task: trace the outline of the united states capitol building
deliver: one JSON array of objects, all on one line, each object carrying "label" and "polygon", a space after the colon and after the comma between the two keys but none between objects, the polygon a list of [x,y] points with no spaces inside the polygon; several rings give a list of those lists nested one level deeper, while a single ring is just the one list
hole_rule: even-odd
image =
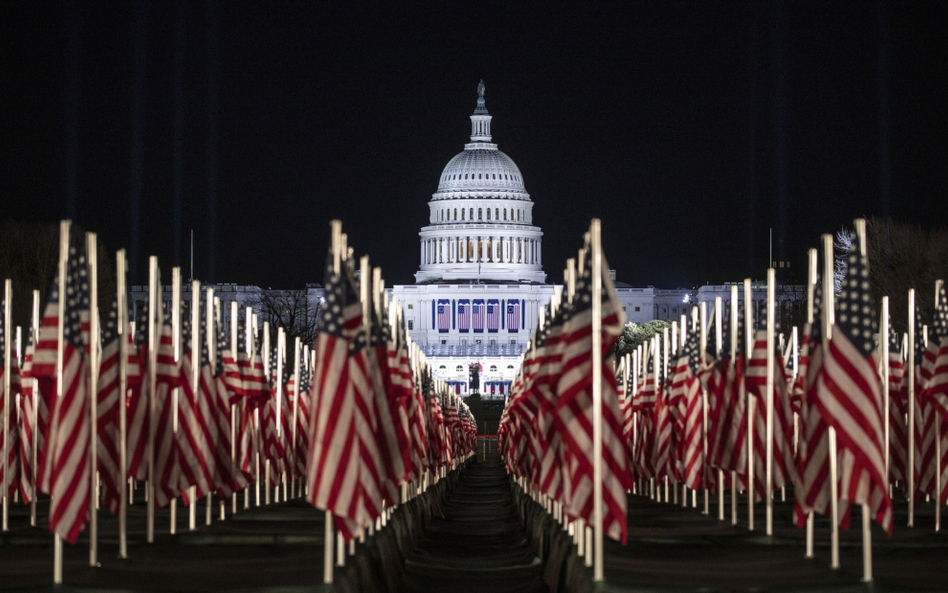
[{"label": "united states capitol building", "polygon": [[[419,268],[415,275],[416,284],[392,286],[388,294],[402,306],[409,335],[422,349],[438,375],[462,395],[469,395],[469,370],[472,363],[480,366],[480,393],[486,397],[503,397],[519,367],[519,356],[525,351],[541,310],[560,286],[546,283],[542,254],[543,231],[534,224],[534,205],[517,164],[494,143],[491,129],[492,117],[486,108],[483,81],[478,87],[477,105],[471,117],[470,142],[446,164],[429,203],[428,222],[419,232]],[[612,272],[618,297],[628,321],[640,324],[656,319],[677,320],[698,302],[713,303],[716,296],[728,303],[732,286],[727,284],[674,289],[636,288],[617,280]],[[223,319],[229,320],[229,302],[238,302],[241,316],[243,306],[257,304],[267,289],[229,284],[212,285],[224,304]],[[804,306],[807,298],[802,286],[781,286],[778,292],[778,315],[787,319],[792,309]],[[324,295],[320,285],[308,284],[304,299],[315,316]],[[766,285],[755,282],[752,295],[757,307],[766,300]],[[132,286],[132,302],[147,301],[147,286]],[[171,299],[171,285],[163,286],[163,300]],[[190,285],[185,285],[182,297],[190,301]],[[560,271],[566,262],[555,262],[555,268]]]},{"label": "united states capitol building", "polygon": [[[410,336],[423,350],[441,378],[454,386],[458,394],[469,394],[469,366],[475,363],[480,366],[481,393],[487,397],[505,394],[519,367],[518,357],[526,348],[536,324],[540,308],[546,306],[558,286],[546,283],[542,254],[543,231],[534,224],[534,206],[523,177],[515,162],[494,143],[491,128],[492,118],[485,105],[485,88],[481,81],[475,110],[471,116],[470,142],[448,162],[438,180],[437,190],[429,200],[428,224],[420,229],[419,267],[414,285],[395,285],[390,293],[403,308]],[[616,281],[617,294],[630,322],[644,323],[654,319],[677,320],[698,301],[713,302],[717,295],[728,301],[731,286],[703,286],[697,289],[674,289],[638,288]],[[765,287],[755,286],[754,300],[766,299]],[[558,270],[565,262],[556,262]]]}]

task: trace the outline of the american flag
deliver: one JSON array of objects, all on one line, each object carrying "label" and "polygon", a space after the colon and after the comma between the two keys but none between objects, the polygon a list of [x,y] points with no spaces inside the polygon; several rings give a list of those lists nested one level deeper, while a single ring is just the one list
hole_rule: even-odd
[{"label": "american flag", "polygon": [[[40,469],[40,489],[53,497],[50,512],[50,530],[59,534],[69,543],[74,543],[88,519],[90,491],[89,443],[91,436],[89,413],[89,360],[85,351],[89,344],[89,322],[90,310],[88,270],[85,254],[70,248],[66,268],[65,292],[63,306],[62,397],[53,398],[44,462]],[[44,315],[43,329],[52,328],[53,341],[41,338],[45,359],[50,350],[54,353],[51,367],[44,362],[40,369],[43,373],[51,372],[55,378],[58,335],[60,289],[55,285]]]},{"label": "american flag", "polygon": [[351,539],[354,529],[349,526],[360,518],[358,506],[361,495],[360,482],[360,454],[358,437],[356,431],[356,403],[350,378],[350,340],[361,326],[361,304],[343,274],[333,272],[331,254],[326,268],[324,281],[326,305],[321,310],[316,348],[313,394],[309,432],[310,447],[307,460],[308,501],[317,508],[330,511],[337,517],[337,523]]},{"label": "american flag", "polygon": [[451,310],[450,301],[446,299],[439,299],[437,306],[437,314],[438,328],[441,333],[446,333],[450,331],[451,323]]},{"label": "american flag", "polygon": [[472,306],[472,326],[474,332],[484,332],[484,323],[485,319],[484,314],[484,301],[481,299],[474,299]]},{"label": "american flag", "polygon": [[816,390],[817,404],[825,421],[836,430],[840,456],[840,498],[853,503],[868,504],[872,517],[891,534],[892,518],[892,505],[888,494],[882,446],[883,428],[881,390],[873,356],[875,328],[866,257],[854,252],[848,256],[848,267],[837,305],[836,320],[824,359],[824,388]]},{"label": "american flag", "polygon": [[905,484],[908,476],[906,469],[908,462],[908,429],[907,422],[908,406],[907,391],[903,394],[903,382],[905,367],[901,351],[901,341],[897,333],[892,328],[891,319],[887,320],[889,337],[888,350],[889,396],[890,403],[889,410],[889,424],[890,428],[889,449],[889,482],[899,481]]},{"label": "american flag", "polygon": [[592,522],[593,462],[590,456],[593,449],[592,435],[592,373],[600,373],[602,377],[602,468],[603,532],[624,543],[626,539],[626,490],[631,488],[631,478],[622,437],[622,419],[616,392],[615,376],[605,355],[621,335],[624,324],[624,313],[617,300],[604,257],[602,263],[602,369],[592,369],[592,266],[591,249],[586,248],[583,273],[578,280],[573,300],[564,322],[565,345],[561,373],[557,386],[556,414],[564,444],[565,492],[564,502],[570,514]]},{"label": "american flag", "polygon": [[400,434],[399,418],[398,387],[393,381],[393,369],[390,365],[393,361],[389,354],[393,349],[391,337],[392,332],[383,303],[381,319],[373,315],[371,342],[370,346],[375,358],[375,368],[378,374],[372,378],[375,385],[375,406],[377,418],[377,440],[385,471],[384,492],[389,504],[398,503],[398,488],[407,478],[403,453],[407,453],[407,432]]},{"label": "american flag", "polygon": [[521,306],[519,300],[508,300],[506,305],[507,309],[507,316],[506,321],[507,329],[511,332],[515,332],[519,330],[520,312]]},{"label": "american flag", "polygon": [[[126,433],[128,475],[138,480],[147,480],[147,460],[146,456],[150,429],[150,407],[147,388],[143,385],[143,381],[139,378],[137,388],[132,389],[128,402],[127,417],[127,435]],[[140,376],[148,361],[147,351],[148,337],[148,311],[147,304],[139,310],[137,330],[135,335],[136,375]]]},{"label": "american flag", "polygon": [[810,512],[826,515],[830,514],[831,486],[829,480],[829,449],[828,426],[817,405],[817,391],[822,388],[823,379],[822,312],[823,291],[821,277],[817,276],[813,300],[814,321],[804,328],[804,344],[799,371],[803,394],[800,415],[800,430],[797,455],[797,482],[794,489],[795,500],[794,521],[798,527],[805,527]]},{"label": "american flag", "polygon": [[471,318],[471,307],[467,299],[458,300],[457,309],[457,314],[458,330],[461,332],[468,332],[470,328]]},{"label": "american flag", "polygon": [[[21,486],[20,457],[21,450],[17,420],[16,396],[21,390],[20,372],[16,353],[11,342],[9,360],[5,360],[5,341],[4,312],[7,306],[5,300],[0,303],[0,439],[6,454],[6,461],[0,456],[0,496],[12,497],[13,493],[18,489],[26,492],[27,488]],[[3,376],[9,373],[10,385],[10,393],[5,392]],[[2,415],[4,410],[7,410],[6,416]]]},{"label": "american flag", "polygon": [[156,507],[162,507],[178,496],[186,486],[181,470],[181,456],[179,442],[174,430],[174,418],[178,411],[174,409],[172,392],[181,382],[180,362],[174,360],[173,333],[171,312],[165,302],[160,317],[156,320],[158,336],[155,371],[156,387],[154,398],[157,416],[152,423],[156,428],[153,435],[154,461],[155,497]]},{"label": "american flag", "polygon": [[298,354],[300,358],[299,381],[296,397],[296,441],[294,447],[294,475],[306,476],[306,457],[308,450],[309,409],[311,397],[310,380],[310,359],[303,354],[308,351],[302,348]]},{"label": "american flag", "polygon": [[33,389],[33,381],[31,372],[34,347],[34,335],[32,327],[29,333],[28,342],[24,352],[23,363],[21,370],[21,388],[19,430],[20,452],[19,458],[21,481],[21,494],[25,503],[29,503],[35,495],[35,474],[32,454],[34,447],[33,439],[38,436],[33,423],[35,404],[35,400],[38,396]]},{"label": "american flag", "polygon": [[488,332],[496,332],[499,330],[500,322],[500,305],[498,299],[489,299],[487,302],[486,316],[487,328]]},{"label": "american flag", "polygon": [[[269,366],[269,377],[270,395],[263,409],[263,439],[265,458],[269,461],[270,479],[271,485],[280,483],[282,474],[286,471],[288,459],[288,452],[287,445],[290,430],[286,392],[287,394],[288,365],[284,363],[281,378],[278,371],[278,348],[272,348],[270,353]],[[277,412],[278,391],[279,391],[280,408],[279,419]],[[282,382],[281,389],[278,389],[278,381]],[[280,423],[279,433],[276,425]]]},{"label": "american flag", "polygon": [[120,335],[117,307],[117,301],[113,299],[112,307],[102,331],[102,348],[98,382],[97,407],[98,423],[97,464],[102,486],[103,503],[114,514],[118,515],[123,485],[120,456],[120,414],[126,413],[126,399],[120,391],[120,340],[125,339],[127,344],[126,385],[129,389],[139,383],[137,358],[128,326]]},{"label": "american flag", "polygon": [[681,479],[688,488],[697,489],[703,487],[704,463],[703,439],[704,433],[700,384],[698,377],[700,358],[697,332],[689,331],[688,336],[675,364],[669,390],[669,404],[678,407],[676,427],[676,442],[678,465]]},{"label": "american flag", "polygon": [[[918,386],[916,390],[916,469],[918,492],[934,497],[943,505],[948,498],[948,457],[945,453],[948,448],[948,301],[943,286],[940,291],[939,302],[930,330],[927,346],[920,343],[916,348],[916,353],[923,352],[918,373]],[[935,469],[940,464],[941,483],[937,485],[938,473]],[[942,457],[938,460],[938,444]],[[916,336],[922,335],[923,331],[917,330]]]}]

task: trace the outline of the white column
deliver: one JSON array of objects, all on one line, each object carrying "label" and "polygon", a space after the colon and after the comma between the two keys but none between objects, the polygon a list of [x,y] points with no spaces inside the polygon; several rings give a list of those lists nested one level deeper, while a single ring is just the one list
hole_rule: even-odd
[{"label": "white column", "polygon": [[420,264],[423,265],[425,264],[424,255],[424,240],[420,241]]},{"label": "white column", "polygon": [[538,265],[542,265],[542,251],[541,247],[542,243],[542,239],[538,239],[537,242],[537,263]]}]

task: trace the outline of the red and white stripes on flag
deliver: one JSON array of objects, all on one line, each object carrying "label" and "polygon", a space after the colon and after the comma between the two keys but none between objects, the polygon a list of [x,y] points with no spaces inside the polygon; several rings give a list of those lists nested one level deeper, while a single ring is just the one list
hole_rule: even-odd
[{"label": "red and white stripes on flag", "polygon": [[592,314],[591,249],[585,249],[586,259],[571,305],[566,313],[563,332],[565,343],[561,374],[557,384],[556,417],[563,442],[563,466],[566,472],[564,503],[569,515],[591,521],[593,508],[593,464],[592,373],[600,373],[602,377],[602,468],[603,532],[624,543],[626,539],[626,490],[631,488],[632,482],[622,437],[622,419],[618,401],[615,377],[605,355],[621,335],[624,323],[624,313],[617,300],[604,258],[602,271],[602,313],[601,317],[603,362],[600,369],[592,369]]},{"label": "red and white stripes on flag", "polygon": [[816,403],[825,421],[836,430],[840,462],[840,498],[869,506],[871,516],[890,533],[892,525],[892,505],[888,495],[883,452],[883,427],[881,389],[873,355],[874,328],[866,256],[852,253],[848,259],[848,270],[837,303],[836,320],[823,361],[823,388],[816,391]]},{"label": "red and white stripes on flag", "polygon": [[[15,353],[12,348],[9,366],[2,361],[3,345],[3,340],[0,336],[0,441],[6,449],[7,457],[5,463],[0,457],[0,496],[6,496],[11,500],[15,491],[20,490],[24,495],[24,501],[29,503],[29,475],[24,485],[21,459],[24,453],[30,449],[23,450],[18,423],[17,397],[21,390],[21,380],[19,367]],[[5,392],[5,382],[3,378],[5,374],[10,374],[10,393]],[[3,410],[7,410],[7,422],[3,423]],[[0,335],[3,330],[3,322],[0,318]],[[29,463],[25,469],[29,471]]]},{"label": "red and white stripes on flag", "polygon": [[[43,324],[32,371],[34,376],[42,377],[45,388],[50,390],[46,397],[51,406],[44,451],[39,469],[39,489],[52,497],[50,512],[50,529],[72,544],[88,519],[90,488],[89,446],[91,435],[91,420],[89,416],[89,363],[86,351],[89,346],[89,291],[88,268],[85,256],[70,247],[66,267],[66,280],[64,288],[55,283],[45,311]],[[61,396],[57,398],[55,389],[57,371],[59,311],[61,296],[63,313],[62,374]]]},{"label": "red and white stripes on flag", "polygon": [[676,430],[676,450],[679,472],[679,478],[688,488],[695,489],[703,487],[704,467],[704,457],[703,442],[704,434],[701,391],[700,381],[697,376],[699,353],[697,332],[691,331],[674,366],[669,392],[669,404],[678,408],[678,420]]}]

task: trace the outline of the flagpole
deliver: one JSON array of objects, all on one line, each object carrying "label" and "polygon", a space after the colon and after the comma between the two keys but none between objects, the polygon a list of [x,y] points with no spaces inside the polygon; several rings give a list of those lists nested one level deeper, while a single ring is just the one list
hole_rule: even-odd
[{"label": "flagpole", "polygon": [[[890,453],[889,449],[890,437],[890,392],[889,381],[890,377],[889,360],[889,296],[882,296],[880,319],[880,360],[882,380],[882,393],[884,409],[883,413],[884,423],[884,447],[883,452],[886,484],[890,484]],[[937,290],[936,292],[936,309],[938,301]]]},{"label": "flagpole", "polygon": [[[863,563],[863,576],[862,581],[868,583],[873,580],[871,525],[870,508],[868,503],[862,503],[861,513],[862,517]],[[867,258],[867,244],[866,219],[859,218],[854,221],[860,255]],[[937,528],[939,501],[936,495],[936,532]],[[937,425],[937,413],[936,416],[936,444],[940,441]],[[888,427],[889,418],[885,416],[883,421]],[[936,468],[939,467],[940,458],[936,457]],[[937,307],[937,291],[935,301]],[[887,369],[888,363],[886,359],[885,364]],[[886,473],[886,481],[889,479]]]},{"label": "flagpole", "polygon": [[[935,468],[936,472],[935,489],[935,531],[939,533],[941,524],[942,470],[942,458],[943,452],[941,446],[942,441],[940,425],[942,416],[938,413],[934,413],[934,423],[935,445],[936,449],[935,456]],[[934,300],[936,312],[940,304],[939,299],[944,280],[938,279],[935,283],[935,296]]]},{"label": "flagpole", "polygon": [[[722,301],[721,297],[715,297],[714,306],[715,344],[715,355],[717,360],[720,361],[722,352],[722,337],[723,329],[722,325],[723,321],[722,316]],[[717,474],[718,502],[718,517],[719,521],[725,521],[724,490],[724,471],[719,466]],[[708,464],[707,454],[706,452],[705,463]],[[708,437],[706,433],[706,443]]]},{"label": "flagpole", "polygon": [[10,363],[11,359],[11,337],[10,333],[12,294],[12,280],[8,278],[4,282],[3,314],[4,318],[3,331],[4,345],[2,354],[3,358],[3,452],[2,515],[2,528],[4,532],[8,531],[9,485],[12,481],[9,473],[10,467],[8,451],[10,445],[9,432],[10,421],[11,379],[12,367]]},{"label": "flagpole", "polygon": [[602,276],[601,224],[599,219],[593,219],[590,230],[592,254],[592,362],[593,438],[593,490],[594,546],[594,582],[604,581],[604,549],[602,483],[603,478],[602,441]]},{"label": "flagpole", "polygon": [[154,543],[155,495],[155,475],[154,471],[155,461],[154,443],[156,430],[156,401],[155,397],[156,383],[156,368],[158,343],[159,339],[157,332],[158,307],[160,286],[159,285],[157,257],[152,255],[149,259],[149,295],[148,322],[148,375],[149,436],[147,444],[147,484],[146,488],[147,508],[147,524],[146,537],[147,543]]},{"label": "flagpole", "polygon": [[[707,432],[708,422],[708,393],[699,379],[699,387],[701,391],[702,417],[702,480],[704,488],[704,497],[703,501],[704,505],[702,514],[709,515],[709,481],[707,460],[708,444],[708,436]],[[700,352],[699,357],[701,369],[705,367],[706,363],[707,335],[707,308],[705,302],[699,303],[700,326]]]},{"label": "flagpole", "polygon": [[[285,333],[283,326],[278,327],[277,348],[276,377],[276,398],[275,435],[278,443],[284,435],[282,431],[283,409],[283,381],[284,359],[286,346]],[[275,486],[274,502],[278,502],[281,480],[283,483],[283,497],[284,503],[287,499],[286,477],[285,472],[282,472],[282,481],[279,477]]]},{"label": "flagpole", "polygon": [[[816,284],[818,277],[818,253],[817,249],[811,248],[808,252],[808,267],[807,286],[808,292],[807,315],[807,323],[810,327],[809,335],[812,335],[812,326],[815,314],[815,302],[814,304]],[[808,513],[806,525],[806,547],[805,558],[811,559],[814,558],[814,534],[815,516],[812,508]],[[813,345],[808,343],[808,358],[811,354]],[[803,430],[806,430],[806,419],[804,419],[803,426]],[[806,386],[807,377],[803,377],[804,386]],[[808,359],[807,371],[811,363]],[[808,402],[807,407],[814,404]],[[807,454],[812,454],[809,450]]]},{"label": "flagpole", "polygon": [[[58,273],[59,277],[58,282],[59,297],[58,302],[57,358],[56,385],[56,401],[62,398],[63,383],[64,331],[64,309],[66,294],[66,264],[69,253],[70,229],[71,221],[65,220],[60,223],[60,248]],[[54,584],[58,585],[62,583],[63,578],[62,574],[63,564],[62,536],[58,532],[54,532]],[[4,458],[6,464],[8,456],[4,450]]]},{"label": "flagpole", "polygon": [[[333,519],[331,510],[325,510],[324,527],[323,584],[333,584],[333,546],[334,542],[333,523]],[[341,268],[341,221],[337,220],[330,221],[331,233],[331,246],[333,274],[339,276]],[[310,477],[307,474],[307,483]]]},{"label": "flagpole", "polygon": [[[191,294],[191,341],[190,345],[191,355],[191,377],[192,393],[196,403],[201,396],[199,378],[203,362],[200,331],[200,312],[201,308],[200,289],[201,282],[192,279]],[[198,502],[196,487],[192,486],[190,490],[189,505],[189,531],[196,531],[196,519]],[[210,525],[211,492],[207,492],[207,512],[206,523]],[[214,447],[215,443],[208,443],[208,447]],[[196,413],[199,408],[195,405],[194,412]],[[208,484],[209,489],[213,488],[213,484]],[[211,407],[215,402],[207,402]]]},{"label": "flagpole", "polygon": [[[172,267],[172,339],[175,365],[176,369],[180,363],[181,353],[181,304],[180,300],[181,292],[181,284],[180,267]],[[179,388],[175,387],[171,392],[172,428],[175,435],[178,431],[179,397]],[[169,531],[173,536],[176,532],[177,506],[177,497],[170,499],[170,520]]]},{"label": "flagpole", "polygon": [[[238,323],[239,317],[238,304],[235,300],[230,302],[230,348],[235,364],[237,364],[238,356],[238,350],[241,346],[238,342]],[[237,456],[238,420],[236,403],[232,403],[230,407],[231,415],[231,448],[232,464],[236,471],[241,471],[242,460],[238,463]],[[231,514],[237,514],[237,492],[234,491],[231,498]],[[249,509],[250,489],[250,483],[245,488],[244,508]],[[215,301],[219,311],[221,308],[220,298],[216,296]],[[249,332],[251,328],[247,327],[245,333]],[[242,405],[247,405],[245,399]],[[243,346],[246,351],[246,342]]]},{"label": "flagpole", "polygon": [[[38,423],[38,379],[30,378],[31,385],[32,411],[32,417],[28,420],[32,427],[31,433],[33,436],[31,446],[31,464],[34,476],[31,497],[30,509],[31,517],[31,527],[37,527],[36,507],[38,475],[37,463],[38,455],[38,435],[37,431]],[[34,356],[39,337],[39,324],[40,294],[39,290],[33,289],[32,316],[32,331],[34,351]]]},{"label": "flagpole", "polygon": [[[829,355],[828,347],[834,322],[834,269],[833,236],[829,234],[823,234],[824,252],[822,319],[823,329],[822,336],[824,357]],[[836,432],[833,426],[828,426],[830,484],[831,490],[831,569],[839,569],[839,528],[838,505],[838,477]]]},{"label": "flagpole", "polygon": [[911,288],[908,293],[908,332],[907,347],[908,355],[907,359],[908,393],[908,462],[906,471],[908,486],[908,516],[907,527],[914,527],[914,512],[915,478],[914,464],[915,452],[915,334],[915,310],[916,306],[915,289]]},{"label": "flagpole", "polygon": [[766,483],[765,489],[766,507],[766,535],[773,536],[773,462],[774,414],[774,377],[775,373],[774,364],[775,334],[775,268],[769,268],[767,272],[767,320],[766,337],[767,341],[765,402],[766,410],[765,475]]},{"label": "flagpole", "polygon": [[119,397],[117,402],[119,419],[119,479],[117,484],[119,491],[119,557],[123,559],[127,558],[127,487],[127,422],[126,411],[128,364],[128,308],[126,286],[126,259],[125,249],[117,251],[116,258],[117,290],[116,295],[116,318],[118,338],[119,372]]},{"label": "flagpole", "polygon": [[294,388],[293,401],[289,403],[292,407],[291,442],[290,448],[292,464],[290,468],[291,484],[291,494],[295,497],[297,494],[297,478],[296,474],[297,462],[297,434],[298,412],[301,390],[300,378],[301,360],[301,341],[298,335],[294,341],[294,368],[293,373],[295,389]]},{"label": "flagpole", "polygon": [[[747,422],[747,455],[748,529],[754,531],[755,482],[754,467],[754,460],[756,405],[756,400],[749,390],[745,389]],[[744,305],[745,345],[744,353],[745,359],[745,374],[752,351],[754,338],[753,333],[752,314],[753,298],[750,278],[745,278],[744,283]]]},{"label": "flagpole", "polygon": [[[262,340],[263,344],[262,361],[266,378],[270,379],[273,371],[270,367],[270,346],[269,321],[263,321],[263,333]],[[259,408],[254,410],[257,427],[257,437],[258,441],[256,449],[258,472],[258,488],[260,480],[259,476],[260,456],[259,452],[260,446],[266,447],[265,434],[266,429],[260,421]],[[263,461],[264,481],[264,504],[269,505],[271,501],[270,496],[271,483],[270,482],[270,461],[266,456]],[[259,496],[256,504],[259,504]]]},{"label": "flagpole", "polygon": [[[259,408],[253,410],[253,416],[248,425],[250,432],[254,462],[255,492],[255,506],[260,506],[261,494],[260,463],[260,448],[258,443],[260,428],[260,419]],[[245,348],[252,367],[254,363],[253,358],[254,342],[256,338],[257,328],[256,319],[249,305],[245,310]],[[265,323],[263,341],[265,349],[269,347],[268,327]],[[269,359],[269,353],[265,351],[266,355],[262,356],[262,363],[265,373]]]},{"label": "flagpole", "polygon": [[[730,357],[728,367],[724,372],[730,375],[733,368],[736,376],[736,361],[738,345],[739,311],[738,300],[739,292],[736,284],[731,286],[730,301],[729,300],[730,313],[729,318],[730,336]],[[738,501],[737,470],[730,470],[731,484],[731,524],[736,526],[738,523]],[[732,405],[739,393],[736,384],[732,383]],[[727,383],[727,376],[725,380]]]}]

